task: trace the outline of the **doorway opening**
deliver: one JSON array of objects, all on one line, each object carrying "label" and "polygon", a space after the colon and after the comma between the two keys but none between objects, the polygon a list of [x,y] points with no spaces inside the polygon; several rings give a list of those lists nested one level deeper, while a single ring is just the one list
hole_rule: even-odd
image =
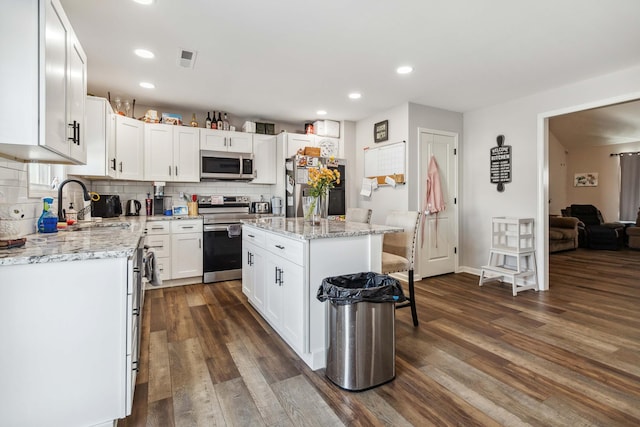
[{"label": "doorway opening", "polygon": [[[542,219],[543,227],[539,227],[536,234],[536,241],[544,243],[538,245],[538,258],[544,261],[539,273],[541,275],[540,290],[549,289],[549,215],[562,215],[560,209],[572,204],[593,204],[603,211],[606,221],[618,221],[619,169],[617,160],[608,155],[622,151],[640,151],[640,100],[638,94],[632,94],[627,96],[604,100],[541,114],[538,119],[539,194],[538,207],[538,218]],[[598,186],[574,186],[574,176],[583,173],[598,173]]]}]

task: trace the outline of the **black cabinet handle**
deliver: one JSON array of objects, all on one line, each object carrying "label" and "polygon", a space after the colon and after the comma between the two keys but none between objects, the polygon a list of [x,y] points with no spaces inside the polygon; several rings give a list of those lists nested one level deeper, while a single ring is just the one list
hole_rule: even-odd
[{"label": "black cabinet handle", "polygon": [[281,249],[281,250],[285,248],[284,246],[279,245],[275,245],[276,248]]},{"label": "black cabinet handle", "polygon": [[113,158],[111,161],[113,165],[112,168],[115,172],[116,170],[116,158]]}]

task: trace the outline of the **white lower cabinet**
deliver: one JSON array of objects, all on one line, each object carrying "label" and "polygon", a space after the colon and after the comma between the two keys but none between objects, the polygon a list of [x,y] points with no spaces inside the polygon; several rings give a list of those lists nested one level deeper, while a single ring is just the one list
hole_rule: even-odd
[{"label": "white lower cabinet", "polygon": [[[203,228],[201,219],[179,219],[177,220],[170,220],[148,221],[147,229],[146,245],[154,251],[160,276],[163,281],[174,281],[192,278],[197,281],[201,281],[203,273],[203,257],[202,236]],[[192,279],[190,282],[169,282],[168,285],[195,283]]]},{"label": "white lower cabinet", "polygon": [[123,257],[17,265],[3,265],[0,270],[0,338],[3,348],[0,358],[0,372],[2,396],[0,402],[1,426],[79,426],[114,425],[114,420],[130,415],[138,361],[138,342],[143,295],[134,296],[132,282],[135,271],[131,260]]},{"label": "white lower cabinet", "polygon": [[264,312],[275,328],[279,329],[286,341],[297,351],[301,351],[303,347],[303,301],[304,270],[301,265],[297,265],[282,257],[269,252],[266,256],[265,304]]},{"label": "white lower cabinet", "polygon": [[303,318],[305,275],[303,263],[304,242],[252,228],[245,227],[243,231],[243,291],[251,303],[296,352],[302,352],[304,345],[303,327],[304,323]]},{"label": "white lower cabinet", "polygon": [[203,275],[203,249],[202,245],[203,229],[201,220],[182,220],[173,222],[172,223],[171,252],[171,263],[172,279],[179,279]]},{"label": "white lower cabinet", "polygon": [[172,276],[171,271],[171,233],[169,221],[155,221],[147,223],[147,234],[145,242],[148,247],[154,252],[157,267],[160,274],[160,277],[163,281],[170,280]]}]

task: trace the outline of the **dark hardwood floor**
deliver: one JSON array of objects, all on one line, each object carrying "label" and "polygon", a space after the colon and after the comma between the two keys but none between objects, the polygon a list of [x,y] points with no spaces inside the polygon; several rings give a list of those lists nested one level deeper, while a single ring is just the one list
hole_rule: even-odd
[{"label": "dark hardwood floor", "polygon": [[142,362],[131,416],[119,422],[118,426],[248,426],[351,425],[568,426],[640,426],[640,252],[627,250],[615,252],[580,250],[551,254],[549,292],[526,291],[512,298],[510,284],[491,283],[479,288],[477,275],[449,274],[416,283],[420,327],[413,328],[409,310],[398,310],[396,325],[396,380],[360,394],[340,390],[325,378],[323,369],[315,372],[308,369],[245,300],[239,281],[151,290],[147,291],[143,319]]}]

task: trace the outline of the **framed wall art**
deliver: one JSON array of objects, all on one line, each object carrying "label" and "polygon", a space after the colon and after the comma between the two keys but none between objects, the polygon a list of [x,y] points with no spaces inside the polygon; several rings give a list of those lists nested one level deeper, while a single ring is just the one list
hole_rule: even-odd
[{"label": "framed wall art", "polygon": [[594,187],[598,186],[598,173],[593,172],[589,173],[576,173],[574,176],[574,187]]},{"label": "framed wall art", "polygon": [[388,120],[384,120],[384,121],[379,122],[374,125],[374,142],[377,143],[385,141],[389,140],[388,139]]}]

